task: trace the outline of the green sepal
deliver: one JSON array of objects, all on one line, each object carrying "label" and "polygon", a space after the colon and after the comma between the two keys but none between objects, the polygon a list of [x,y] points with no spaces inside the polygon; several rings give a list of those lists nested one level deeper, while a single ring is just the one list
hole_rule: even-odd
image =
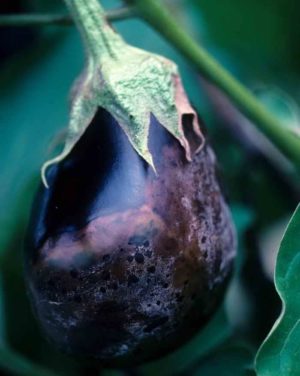
[{"label": "green sepal", "polygon": [[[68,133],[64,148],[61,154],[45,163],[42,168],[42,176],[43,182],[47,187],[46,174],[47,167],[64,159],[71,151],[93,119],[98,108],[102,107],[110,113],[123,129],[132,145],[142,158],[155,170],[152,156],[149,150],[148,143],[150,121],[151,113],[181,144],[185,150],[187,158],[190,162],[192,158],[190,146],[184,134],[182,116],[188,114],[193,116],[193,132],[199,141],[198,150],[203,146],[204,139],[199,126],[197,116],[190,104],[183,88],[176,64],[165,58],[128,45],[102,18],[102,9],[97,16],[97,8],[93,10],[90,2],[88,11],[93,11],[93,18],[98,17],[98,22],[93,24],[88,18],[85,5],[79,5],[79,0],[73,0],[72,7],[76,7],[77,23],[81,20],[82,14],[88,21],[88,28],[83,24],[79,25],[87,45],[88,58],[85,69],[74,85]],[[97,39],[95,28],[101,28]],[[95,3],[95,8],[100,4]],[[96,42],[99,41],[99,49]]]}]

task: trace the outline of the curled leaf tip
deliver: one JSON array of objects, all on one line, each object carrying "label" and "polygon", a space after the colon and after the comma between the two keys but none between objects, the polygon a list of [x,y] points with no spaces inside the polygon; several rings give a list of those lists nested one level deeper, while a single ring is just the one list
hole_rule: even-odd
[{"label": "curled leaf tip", "polygon": [[41,176],[42,182],[45,188],[48,189],[49,187],[49,185],[47,181],[46,172],[48,165],[47,167],[47,163],[44,163],[41,169]]},{"label": "curled leaf tip", "polygon": [[[176,106],[178,113],[178,127],[182,136],[181,143],[186,152],[186,157],[189,162],[193,159],[193,155],[197,154],[203,147],[205,143],[205,139],[201,131],[200,125],[198,119],[197,113],[191,105],[184,89],[182,83],[180,76],[178,74],[173,76],[173,83],[175,87],[175,100]],[[191,116],[192,118],[191,127],[188,128],[185,124],[185,116]]]},{"label": "curled leaf tip", "polygon": [[49,188],[49,184],[48,183],[46,174],[49,167],[61,161],[69,154],[70,150],[68,147],[65,147],[65,150],[59,155],[54,158],[49,160],[44,163],[41,169],[41,178],[44,185],[47,189]]}]

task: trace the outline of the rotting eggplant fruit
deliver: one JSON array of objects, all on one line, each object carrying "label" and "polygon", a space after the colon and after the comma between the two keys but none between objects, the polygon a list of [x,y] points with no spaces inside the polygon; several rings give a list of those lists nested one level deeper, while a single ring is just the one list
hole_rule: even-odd
[{"label": "rotting eggplant fruit", "polygon": [[[156,171],[140,157],[115,119],[104,108],[99,108],[91,123],[71,152],[65,159],[49,168],[47,178],[50,188],[40,187],[34,202],[26,243],[26,279],[34,311],[45,335],[63,351],[100,360],[105,365],[132,365],[156,358],[174,349],[192,337],[209,319],[220,303],[231,271],[235,252],[235,236],[228,209],[222,196],[215,174],[215,157],[207,143],[193,158],[192,162],[187,161],[184,150],[177,140],[160,125],[155,117],[151,115],[149,145]],[[184,129],[188,129],[192,120],[189,116],[184,116]]]},{"label": "rotting eggplant fruit", "polygon": [[177,65],[164,57],[130,46],[108,24],[99,0],[65,0],[85,44],[86,64],[73,89],[68,133],[63,152],[45,163],[42,170],[43,185],[36,196],[26,243],[26,280],[36,316],[46,336],[63,351],[96,360],[107,366],[130,366],[159,357],[183,344],[210,318],[220,302],[231,271],[235,250],[235,236],[229,213],[215,177],[215,160],[212,150],[206,144],[195,113],[183,88]]}]

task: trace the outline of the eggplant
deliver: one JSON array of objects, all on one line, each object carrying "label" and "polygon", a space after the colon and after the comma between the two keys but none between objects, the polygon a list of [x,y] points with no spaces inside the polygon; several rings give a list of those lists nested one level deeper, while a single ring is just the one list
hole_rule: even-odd
[{"label": "eggplant", "polygon": [[[118,123],[108,111],[99,107],[95,116],[83,135],[66,158],[49,169],[47,176],[50,189],[45,188],[42,184],[35,198],[26,240],[25,255],[26,281],[34,312],[46,337],[63,351],[77,356],[96,359],[106,366],[130,366],[159,357],[177,348],[192,337],[211,317],[220,304],[232,270],[235,251],[235,234],[228,209],[221,192],[215,173],[215,156],[207,142],[190,163],[186,158],[184,150],[178,141],[160,125],[152,114],[150,124],[149,149],[153,157],[155,170],[141,158]],[[183,119],[185,131],[190,128],[192,119],[187,116]]]}]

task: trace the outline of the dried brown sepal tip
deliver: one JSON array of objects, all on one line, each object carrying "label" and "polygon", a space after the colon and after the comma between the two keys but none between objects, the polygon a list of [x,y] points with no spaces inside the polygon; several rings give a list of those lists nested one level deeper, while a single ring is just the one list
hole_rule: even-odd
[{"label": "dried brown sepal tip", "polygon": [[[180,134],[184,136],[179,140],[181,144],[185,150],[187,160],[191,162],[194,155],[200,151],[204,145],[205,141],[204,137],[201,131],[201,128],[199,123],[199,119],[196,112],[191,105],[188,99],[179,75],[175,75],[173,79],[175,88],[175,101],[178,113],[178,118],[179,122],[178,127]],[[185,122],[184,119],[188,116],[192,116],[192,122]]]}]

